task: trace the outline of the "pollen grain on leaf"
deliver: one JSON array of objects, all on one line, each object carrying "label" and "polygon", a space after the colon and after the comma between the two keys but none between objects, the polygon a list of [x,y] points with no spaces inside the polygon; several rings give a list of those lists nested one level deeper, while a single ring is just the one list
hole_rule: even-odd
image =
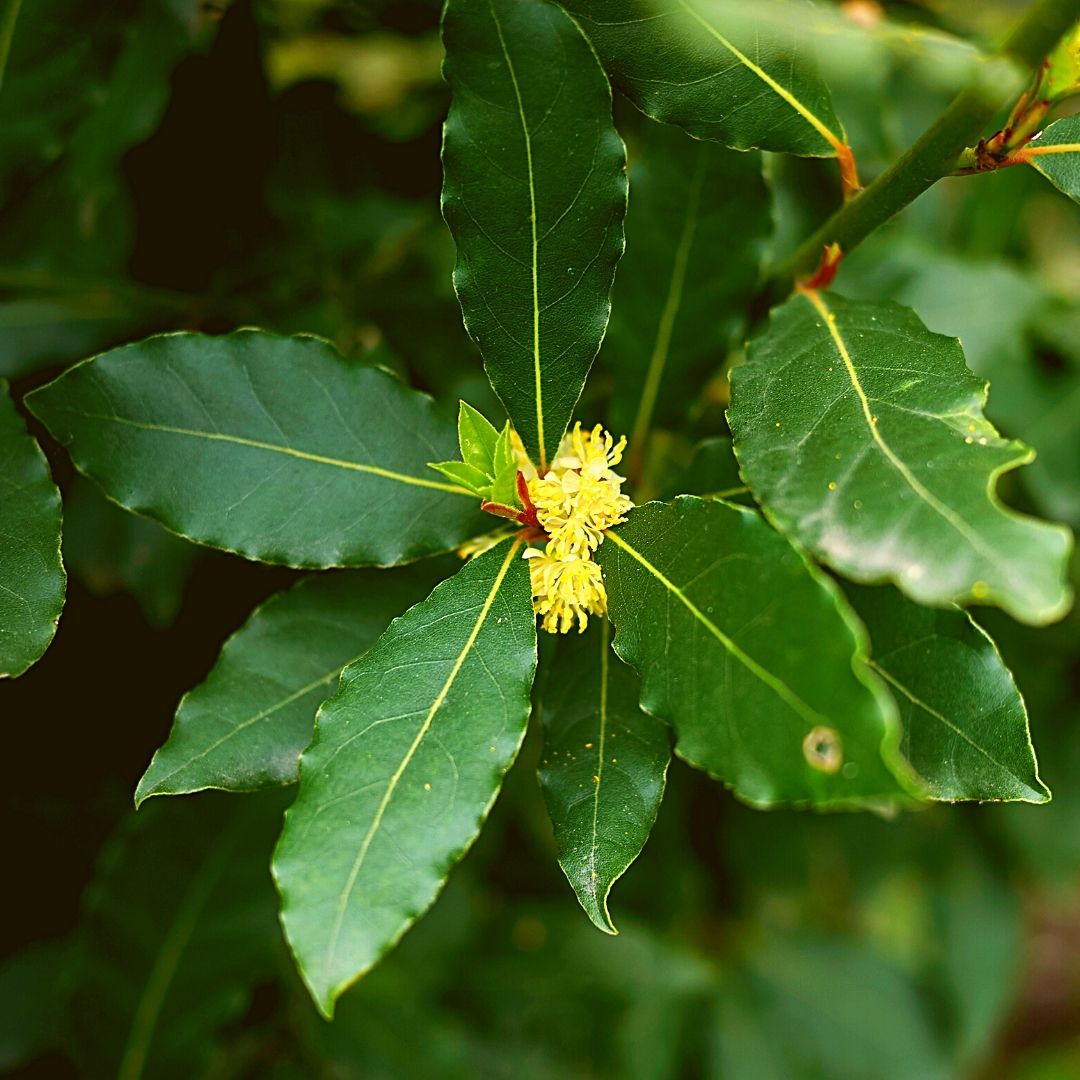
[{"label": "pollen grain on leaf", "polygon": [[566,633],[576,626],[583,633],[589,616],[606,614],[607,597],[600,569],[592,556],[603,540],[605,530],[625,521],[633,502],[621,490],[624,479],[613,470],[621,460],[627,439],[616,440],[599,425],[585,432],[579,423],[564,438],[549,470],[542,477],[533,469],[521,468],[539,524],[549,538],[543,548],[529,547],[523,555],[529,560],[534,606],[545,632]]}]

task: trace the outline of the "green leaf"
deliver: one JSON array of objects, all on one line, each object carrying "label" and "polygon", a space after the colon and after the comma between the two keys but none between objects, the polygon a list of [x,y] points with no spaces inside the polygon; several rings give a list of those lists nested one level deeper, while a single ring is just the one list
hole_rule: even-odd
[{"label": "green leaf", "polygon": [[517,488],[517,464],[513,453],[510,435],[509,421],[500,434],[496,444],[493,461],[493,481],[491,498],[495,503],[515,507],[522,505]]},{"label": "green leaf", "polygon": [[832,567],[860,583],[894,582],[921,604],[994,602],[1022,621],[1040,625],[1061,617],[1072,600],[1064,578],[1072,538],[1067,529],[1019,514],[1001,505],[995,491],[999,475],[1031,460],[1032,452],[1020,443],[1004,440],[982,414],[987,388],[966,367],[958,341],[930,333],[914,313],[906,308],[801,292],[773,312],[770,326],[750,345],[747,363],[733,373],[729,419],[743,476],[772,522]]},{"label": "green leaf", "polygon": [[496,450],[500,435],[499,431],[481,414],[462,400],[459,405],[458,430],[459,445],[462,461],[482,474],[489,476],[493,475]]},{"label": "green leaf", "polygon": [[75,991],[66,1027],[75,1048],[81,1076],[177,1078],[208,1075],[215,1049],[231,1037],[250,1004],[256,985],[273,977],[280,944],[266,862],[281,812],[280,792],[238,799],[209,796],[150,806],[127,819],[105,849],[86,897],[78,938],[81,961],[74,981]]},{"label": "green leaf", "polygon": [[[641,157],[631,156],[630,175],[633,193],[626,224],[628,246],[614,286],[611,325],[598,361],[613,377],[612,430],[627,431],[635,453],[640,453],[651,426],[681,424],[686,413],[685,386],[700,386],[717,370],[735,334],[741,328],[757,285],[766,241],[773,227],[769,195],[761,172],[761,155],[733,153],[715,145],[687,138],[682,131],[648,122],[641,125],[642,140],[630,143]],[[738,192],[738,198],[726,197],[724,192]]]},{"label": "green leaf", "polygon": [[457,461],[448,461],[439,463],[429,463],[429,468],[434,469],[449,480],[453,484],[467,488],[471,492],[482,497],[489,497],[492,481],[490,477],[477,468],[465,462]]},{"label": "green leaf", "polygon": [[682,497],[669,504],[651,503],[631,511],[627,524],[609,532],[598,553],[609,597],[610,616],[616,628],[615,651],[642,674],[641,707],[675,727],[678,755],[726,783],[741,799],[760,807],[788,804],[839,807],[898,796],[908,787],[906,767],[896,752],[899,736],[893,704],[865,663],[864,632],[830,582],[753,511],[714,500]]},{"label": "green leaf", "polygon": [[553,826],[561,866],[586,913],[597,927],[611,934],[617,932],[608,911],[608,898],[613,884],[636,859],[649,836],[662,800],[670,751],[666,726],[639,709],[639,679],[611,655],[609,622],[596,619],[585,635],[560,638],[545,680],[542,707],[545,729],[543,760],[538,773]]},{"label": "green leaf", "polygon": [[1057,188],[1076,202],[1080,202],[1080,117],[1074,115],[1051,123],[1034,139],[1015,155],[1029,164],[1048,179]]},{"label": "green leaf", "polygon": [[820,157],[834,156],[846,140],[826,87],[819,75],[804,25],[807,8],[802,3],[745,3],[740,0],[559,0],[579,22],[618,88],[647,116],[685,128],[691,135],[742,150],[753,148]]},{"label": "green leaf", "polygon": [[972,800],[1047,802],[1049,793],[1039,778],[1023,699],[991,638],[963,612],[955,609],[931,609],[911,602],[893,588],[850,587],[846,594],[870,633],[872,648],[870,666],[888,683],[899,706],[903,729],[902,752],[925,783],[929,797],[945,801]]},{"label": "green leaf", "polygon": [[612,124],[610,87],[589,45],[571,19],[545,0],[449,0],[444,13],[445,73],[454,97],[445,126],[443,212],[459,251],[454,280],[467,328],[481,349],[487,373],[531,456],[541,467],[554,456],[607,327],[611,281],[622,250],[627,191],[624,148]]},{"label": "green leaf", "polygon": [[451,867],[473,842],[524,736],[537,653],[528,571],[519,541],[507,540],[470,562],[422,602],[393,623],[371,650],[343,673],[340,689],[318,712],[314,742],[301,759],[299,797],[289,811],[274,861],[285,931],[303,977],[321,1011],[330,1017],[337,997],[376,963],[435,899]]},{"label": "green leaf", "polygon": [[427,563],[395,571],[350,571],[311,576],[261,605],[227,643],[206,680],[182,698],[170,737],[155,754],[135,792],[136,807],[152,795],[181,794],[212,788],[246,791],[295,781],[300,754],[310,741],[317,707],[328,695],[343,668],[360,657],[385,629],[390,620],[424,597],[445,573],[446,565]]},{"label": "green leaf", "polygon": [[483,529],[483,520],[473,496],[458,486],[432,478],[426,462],[453,454],[453,432],[427,399],[382,370],[348,363],[327,342],[311,337],[288,338],[254,330],[241,330],[220,338],[190,333],[160,335],[85,361],[27,398],[31,409],[69,449],[77,466],[97,481],[116,502],[194,540],[268,562],[310,567],[371,564],[392,565],[450,549]]},{"label": "green leaf", "polygon": [[28,432],[8,392],[7,383],[0,379],[0,677],[20,675],[41,657],[53,639],[64,602],[66,579],[60,552],[61,526],[61,501],[43,453]]}]

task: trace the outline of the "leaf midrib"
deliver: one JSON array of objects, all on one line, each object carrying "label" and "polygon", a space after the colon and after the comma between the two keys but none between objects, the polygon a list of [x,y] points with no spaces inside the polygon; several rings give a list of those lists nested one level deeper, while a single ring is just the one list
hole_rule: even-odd
[{"label": "leaf midrib", "polygon": [[525,112],[523,100],[514,65],[509,53],[502,27],[493,0],[489,0],[489,7],[513,88],[524,140],[530,205],[531,245],[531,271],[533,322],[533,360],[538,446],[541,475],[546,469],[546,455],[542,393],[540,338],[540,313],[538,267],[538,229],[536,191],[531,137]]},{"label": "leaf midrib", "polygon": [[297,459],[363,473],[413,486],[442,491],[474,498],[472,494],[461,487],[397,472],[377,466],[335,458],[281,445],[218,432],[210,432],[140,421],[113,414],[96,414],[65,407],[63,411],[85,419],[112,422],[151,432],[198,438],[283,454]]}]

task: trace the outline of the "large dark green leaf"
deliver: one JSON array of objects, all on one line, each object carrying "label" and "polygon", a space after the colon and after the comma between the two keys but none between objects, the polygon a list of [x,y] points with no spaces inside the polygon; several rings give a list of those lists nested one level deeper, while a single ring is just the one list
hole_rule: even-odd
[{"label": "large dark green leaf", "polygon": [[[633,195],[627,218],[627,250],[615,282],[610,328],[598,361],[614,378],[612,430],[631,432],[632,453],[638,454],[653,421],[663,425],[685,418],[685,387],[702,385],[720,367],[734,333],[742,326],[757,283],[766,240],[772,229],[769,195],[762,176],[760,155],[735,153],[662,125],[646,122],[640,125],[642,139],[631,144],[641,157],[630,160]],[[738,197],[723,197],[722,192],[738,192]]]},{"label": "large dark green leaf", "polygon": [[833,156],[846,140],[836,115],[827,88],[818,74],[805,24],[806,7],[800,2],[757,0],[751,5],[739,0],[559,0],[581,25],[619,89],[650,117],[681,126],[696,137],[715,141],[737,149],[755,148],[813,156]]},{"label": "large dark green leaf", "polygon": [[45,456],[28,432],[8,393],[7,383],[0,379],[0,677],[19,675],[40,658],[53,638],[64,602],[66,579],[60,556],[61,516],[60,494],[51,478]]},{"label": "large dark green leaf", "polygon": [[341,670],[364,653],[394,618],[426,595],[445,571],[445,566],[427,563],[402,570],[336,572],[310,577],[261,606],[224,646],[210,676],[181,700],[169,739],[155,754],[136,790],[136,806],[151,795],[182,794],[209,788],[244,791],[295,781],[300,753],[311,740],[316,708],[329,694]]},{"label": "large dark green leaf", "polygon": [[154,518],[183,536],[263,561],[310,567],[369,564],[390,565],[447,550],[484,527],[474,497],[435,476],[426,463],[453,456],[454,426],[436,412],[430,399],[412,390],[383,370],[348,363],[327,342],[311,337],[288,338],[246,329],[220,338],[188,333],[157,336],[85,361],[27,399],[32,409],[69,449],[77,466],[97,481],[120,505]]},{"label": "large dark green leaf", "polygon": [[609,533],[598,554],[607,586],[616,652],[642,674],[641,707],[675,727],[678,754],[726,783],[741,798],[759,807],[783,804],[843,806],[902,794],[907,770],[897,754],[898,732],[893,704],[865,663],[864,633],[830,583],[753,511],[714,500],[682,497],[669,504],[651,503],[632,511],[628,523]]},{"label": "large dark green leaf", "polygon": [[454,98],[445,126],[443,211],[459,250],[454,280],[467,326],[483,353],[486,371],[530,453],[539,462],[552,459],[608,325],[612,276],[622,250],[627,189],[624,148],[612,124],[610,87],[594,55],[573,21],[546,0],[449,0],[444,16],[445,70]]},{"label": "large dark green leaf", "polygon": [[998,475],[1031,460],[1032,452],[1020,443],[1003,440],[982,414],[987,388],[966,367],[958,341],[930,333],[913,312],[894,304],[878,304],[802,291],[774,312],[769,327],[751,344],[746,365],[733,372],[730,421],[743,476],[773,522],[840,572],[862,583],[892,581],[922,604],[994,602],[1022,621],[1039,624],[1058,619],[1068,608],[1071,596],[1063,576],[1072,538],[1067,529],[1018,514],[999,503],[995,489]]},{"label": "large dark green leaf", "polygon": [[285,930],[302,974],[319,1008],[329,1017],[339,994],[378,961],[434,899],[452,866],[474,840],[524,736],[537,650],[528,572],[519,541],[507,540],[471,562],[393,624],[363,658],[343,671],[339,692],[320,709],[313,743],[301,758],[299,796],[290,811],[274,861]]},{"label": "large dark green leaf", "polygon": [[546,677],[542,699],[545,739],[539,775],[558,847],[560,864],[593,924],[610,933],[617,932],[608,912],[608,897],[613,884],[636,859],[649,835],[661,803],[670,753],[667,727],[639,709],[640,684],[635,674],[611,655],[609,622],[598,619],[585,635],[561,638]]},{"label": "large dark green leaf", "polygon": [[265,864],[282,809],[278,793],[237,799],[208,796],[152,805],[127,820],[105,850],[87,896],[78,938],[80,959],[68,1027],[81,1076],[178,1078],[207,1075],[214,1052],[226,1037],[226,1028],[242,1018],[256,986],[274,974],[280,935],[274,921],[273,890]]},{"label": "large dark green leaf", "polygon": [[1080,203],[1080,117],[1070,116],[1052,123],[1016,155],[1045,176],[1056,187],[1075,201]]},{"label": "large dark green leaf", "polygon": [[929,796],[943,800],[1015,800],[1042,803],[1050,796],[1039,778],[1024,703],[1012,677],[990,637],[964,613],[955,609],[930,609],[914,603],[892,588],[850,587],[847,594],[871,636],[872,650],[870,665],[890,686],[901,711],[903,753],[927,786]]}]

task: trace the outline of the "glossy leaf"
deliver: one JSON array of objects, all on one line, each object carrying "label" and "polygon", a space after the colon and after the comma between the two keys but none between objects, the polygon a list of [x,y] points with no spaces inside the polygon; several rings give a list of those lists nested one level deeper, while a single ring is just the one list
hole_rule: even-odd
[{"label": "glossy leaf", "polygon": [[604,334],[610,309],[609,293],[616,264],[622,252],[627,190],[624,147],[612,124],[610,88],[590,46],[572,20],[546,0],[450,0],[444,12],[445,73],[454,97],[443,135],[443,212],[459,251],[454,280],[467,328],[480,347],[488,375],[531,456],[539,463],[553,458]]},{"label": "glossy leaf", "polygon": [[901,712],[903,754],[925,783],[929,797],[945,801],[988,800],[1046,802],[1050,795],[1039,778],[1023,698],[990,637],[965,613],[956,609],[931,609],[914,603],[892,588],[850,587],[846,593],[870,634],[872,649],[870,666],[888,683]]},{"label": "glossy leaf", "polygon": [[484,528],[474,497],[430,472],[426,462],[453,453],[453,427],[436,413],[431,401],[380,369],[347,363],[328,343],[312,337],[290,338],[244,329],[220,338],[188,333],[157,336],[83,362],[28,398],[28,404],[69,450],[77,466],[97,481],[116,502],[194,540],[264,561],[311,567],[399,563],[449,549]]},{"label": "glossy leaf", "polygon": [[1050,124],[1015,156],[1029,164],[1046,177],[1057,188],[1076,202],[1080,202],[1080,116],[1070,116]]},{"label": "glossy leaf", "polygon": [[257,986],[272,977],[278,962],[279,938],[266,862],[281,812],[280,794],[233,799],[209,796],[150,806],[128,818],[107,845],[86,895],[78,938],[80,962],[66,1026],[82,1076],[179,1078],[208,1075],[216,1050],[230,1038],[229,1029],[243,1018]]},{"label": "glossy leaf", "polygon": [[246,791],[295,781],[300,754],[311,740],[317,706],[329,696],[343,667],[361,657],[395,617],[423,598],[446,571],[444,564],[425,564],[396,571],[350,571],[311,576],[261,605],[227,643],[206,680],[182,698],[170,737],[155,754],[135,793],[136,806],[152,795],[182,794],[209,788]]},{"label": "glossy leaf", "polygon": [[0,677],[19,675],[39,659],[53,639],[64,601],[66,579],[60,553],[61,521],[60,494],[53,482],[43,453],[28,432],[8,392],[7,384],[0,379]]},{"label": "glossy leaf", "polygon": [[912,311],[895,305],[848,301],[834,295],[802,292],[774,311],[769,327],[750,345],[747,363],[733,373],[729,417],[743,476],[772,522],[838,571],[862,583],[893,581],[916,601],[928,604],[980,602],[997,604],[1022,621],[1039,624],[1060,618],[1072,599],[1063,576],[1072,538],[1068,530],[1014,512],[1000,504],[995,491],[998,475],[1031,460],[1032,452],[1022,444],[1002,439],[982,414],[987,387],[968,371],[958,341],[930,333]]},{"label": "glossy leaf", "polygon": [[726,783],[741,799],[760,807],[784,804],[842,806],[901,795],[908,772],[897,754],[898,734],[893,703],[865,664],[864,633],[830,583],[753,511],[714,500],[682,497],[671,503],[649,503],[632,511],[627,524],[609,532],[598,553],[607,586],[616,652],[642,674],[641,707],[675,727],[678,755]]},{"label": "glossy leaf", "polygon": [[389,627],[370,652],[344,671],[338,693],[320,708],[314,741],[301,759],[299,796],[289,812],[274,862],[285,930],[303,977],[320,1009],[329,1017],[339,994],[368,970],[433,902],[451,868],[473,841],[523,738],[530,707],[530,690],[536,659],[536,639],[528,572],[519,541],[507,540],[475,559]]},{"label": "glossy leaf", "polygon": [[[713,144],[687,138],[684,133],[661,124],[642,123],[639,141],[633,142],[630,174],[633,193],[626,224],[628,247],[614,285],[611,325],[598,361],[613,378],[612,430],[628,431],[634,452],[639,452],[651,426],[679,423],[684,419],[686,386],[699,386],[719,370],[734,335],[742,326],[757,284],[766,242],[773,228],[769,194],[762,175],[760,154],[736,154]],[[737,199],[719,194],[738,191]]]},{"label": "glossy leaf", "polygon": [[806,7],[798,2],[758,0],[752,5],[735,0],[561,0],[563,6],[578,20],[618,88],[648,116],[684,127],[691,135],[742,150],[753,148],[813,156],[833,156],[846,139],[834,111],[828,90],[818,74],[804,18]]},{"label": "glossy leaf", "polygon": [[542,702],[545,738],[539,775],[553,828],[561,866],[586,913],[597,927],[610,933],[617,932],[608,911],[608,898],[613,884],[636,859],[649,836],[662,799],[670,753],[667,726],[639,709],[640,684],[635,674],[611,654],[609,622],[596,619],[584,635],[560,638],[552,663],[548,665]]}]

